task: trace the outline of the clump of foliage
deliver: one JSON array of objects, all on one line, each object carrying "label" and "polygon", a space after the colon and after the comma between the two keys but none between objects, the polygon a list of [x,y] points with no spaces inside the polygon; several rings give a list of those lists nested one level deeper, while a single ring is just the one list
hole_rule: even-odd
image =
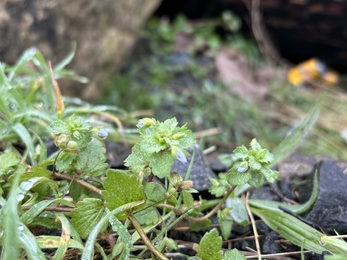
[{"label": "clump of foliage", "polygon": [[[307,117],[278,148],[273,156],[267,149],[263,149],[255,139],[250,144],[250,149],[240,145],[233,153],[236,159],[230,166],[230,171],[223,177],[212,181],[211,193],[221,198],[215,207],[205,214],[199,209],[204,207],[204,201],[194,202],[192,194],[196,192],[187,174],[185,179],[170,170],[175,159],[186,165],[189,154],[185,151],[195,143],[195,137],[186,125],[179,127],[175,117],[161,122],[153,118],[142,118],[137,125],[139,137],[132,149],[132,154],[124,161],[129,170],[109,169],[106,161],[104,140],[117,133],[122,125],[114,112],[120,111],[111,107],[71,106],[62,98],[55,80],[56,75],[74,75],[63,71],[61,66],[52,71],[46,64],[40,53],[36,50],[24,55],[26,62],[34,62],[40,69],[47,68],[40,73],[29,71],[23,59],[13,68],[4,65],[0,66],[0,90],[8,99],[0,98],[2,137],[0,159],[0,233],[1,259],[46,259],[50,251],[54,259],[66,259],[72,255],[86,260],[101,257],[105,259],[139,259],[146,258],[167,259],[165,252],[178,249],[178,243],[167,235],[169,230],[183,218],[189,220],[195,230],[210,228],[209,218],[216,213],[221,224],[222,238],[216,230],[212,228],[194,248],[196,252],[195,259],[209,260],[246,259],[237,249],[222,252],[222,239],[227,239],[231,232],[233,223],[244,225],[248,223],[244,204],[238,196],[249,186],[259,187],[266,181],[273,182],[278,176],[278,172],[272,170],[271,165],[285,156],[300,139],[300,134],[306,131],[313,122],[318,109],[312,110]],[[283,230],[283,236],[297,244],[316,252],[327,250],[336,254],[345,255],[340,242],[311,229],[305,224],[278,210],[278,205],[271,207],[264,201],[250,201],[251,209],[273,228]],[[57,151],[48,155],[44,140],[47,136],[53,138]],[[111,120],[118,128],[100,120],[95,121],[85,114],[102,115]],[[291,233],[287,223],[299,226]],[[147,246],[144,250],[136,246],[140,241]],[[51,100],[46,100],[45,91],[49,92]],[[154,177],[164,179],[163,183],[156,181]],[[41,229],[43,233],[38,235],[37,229]],[[134,228],[137,232],[129,233]]]}]

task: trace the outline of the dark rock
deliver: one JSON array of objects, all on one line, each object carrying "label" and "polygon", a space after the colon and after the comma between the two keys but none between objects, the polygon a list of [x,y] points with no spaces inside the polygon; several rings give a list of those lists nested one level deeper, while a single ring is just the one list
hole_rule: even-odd
[{"label": "dark rock", "polygon": [[347,234],[347,206],[346,202],[347,198],[347,191],[346,187],[347,181],[347,176],[345,172],[347,164],[331,159],[323,162],[320,168],[319,183],[319,193],[316,201],[312,209],[305,218],[319,226],[327,232],[331,234],[335,234],[334,230],[341,234]]},{"label": "dark rock", "polygon": [[111,168],[123,168],[124,166],[124,161],[130,154],[130,148],[125,147],[124,144],[118,143],[114,143],[106,142],[106,150],[107,160]]},{"label": "dark rock", "polygon": [[[204,156],[201,150],[199,145],[196,144],[193,148],[188,149],[188,152],[192,155],[195,150],[195,156],[192,168],[190,175],[190,179],[194,182],[193,188],[199,191],[206,191],[211,185],[209,178],[218,178],[211,170],[207,165],[204,159]],[[171,170],[180,174],[184,179],[185,177],[192,157],[188,157],[188,163],[184,164],[177,160],[175,161],[173,166]]]},{"label": "dark rock", "polygon": [[218,157],[220,155],[215,152],[207,155],[206,156],[206,161],[213,172],[218,173],[224,172],[228,172],[229,169],[223,164],[220,161]]},{"label": "dark rock", "polygon": [[280,201],[279,197],[275,194],[274,193],[270,185],[269,184],[265,184],[259,188],[252,191],[251,199],[261,200],[276,201]]},{"label": "dark rock", "polygon": [[262,253],[265,254],[271,254],[283,252],[281,248],[275,241],[279,239],[279,235],[277,232],[273,231],[272,231],[266,235],[262,246]]}]

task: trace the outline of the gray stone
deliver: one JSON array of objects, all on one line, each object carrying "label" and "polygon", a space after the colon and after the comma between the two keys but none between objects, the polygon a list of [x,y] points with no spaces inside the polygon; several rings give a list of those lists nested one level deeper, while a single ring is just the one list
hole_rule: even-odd
[{"label": "gray stone", "polygon": [[319,192],[315,203],[312,209],[305,218],[321,227],[327,232],[334,235],[334,229],[340,234],[347,234],[347,191],[346,187],[347,183],[347,176],[345,172],[347,164],[331,159],[323,162],[320,168],[319,185]]},{"label": "gray stone", "polygon": [[[204,157],[199,145],[195,144],[192,148],[188,149],[188,152],[192,155],[195,150],[195,156],[192,168],[190,175],[190,179],[194,182],[193,188],[199,191],[206,191],[211,185],[209,178],[217,178],[217,177],[206,164]],[[187,158],[189,163],[185,164],[177,160],[175,161],[171,171],[174,171],[180,174],[184,179],[185,177],[192,157],[191,156]]]}]

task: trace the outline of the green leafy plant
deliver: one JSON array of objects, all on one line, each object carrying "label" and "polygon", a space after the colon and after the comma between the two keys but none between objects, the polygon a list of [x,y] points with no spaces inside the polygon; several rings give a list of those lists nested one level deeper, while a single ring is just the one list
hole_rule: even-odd
[{"label": "green leafy plant", "polygon": [[[216,213],[221,226],[221,237],[216,229],[209,230],[195,248],[197,253],[194,259],[246,259],[243,255],[235,249],[222,253],[222,238],[227,239],[231,233],[233,224],[246,225],[249,221],[244,204],[239,196],[250,187],[259,187],[265,182],[274,182],[280,174],[271,169],[272,164],[281,160],[300,140],[300,134],[308,132],[318,112],[318,108],[312,109],[307,116],[283,142],[273,155],[253,138],[249,147],[239,146],[233,151],[229,172],[218,179],[211,179],[212,185],[210,192],[221,199],[211,202],[195,201],[192,194],[197,192],[187,172],[184,180],[179,173],[171,172],[171,168],[175,160],[187,165],[189,153],[185,150],[195,144],[195,137],[186,125],[179,127],[176,118],[159,121],[153,118],[144,118],[137,122],[138,139],[125,163],[127,170],[109,169],[106,160],[105,139],[124,140],[124,130],[119,118],[113,112],[123,113],[115,107],[103,106],[92,106],[86,103],[79,106],[61,96],[55,77],[72,74],[59,70],[71,59],[71,55],[55,70],[45,63],[41,54],[35,50],[26,54],[15,67],[0,65],[0,90],[7,98],[0,97],[1,148],[0,158],[0,223],[1,259],[46,259],[43,249],[52,249],[53,259],[63,259],[72,254],[85,260],[100,256],[105,259],[139,259],[146,258],[168,259],[165,252],[178,249],[177,243],[168,236],[168,231],[182,219],[187,219],[194,230],[211,229],[210,217]],[[281,229],[282,235],[294,243],[318,253],[327,250],[338,256],[345,256],[344,242],[337,238],[327,237],[279,209],[280,204],[257,201],[249,201],[250,209],[275,230]],[[316,188],[307,204],[288,208],[301,213],[311,206],[317,195]],[[53,138],[57,151],[49,154],[44,141],[48,138]],[[31,71],[24,64],[30,61],[39,66],[39,73]],[[104,122],[100,119],[93,120],[87,115],[104,116],[113,123]],[[37,227],[42,230],[44,234],[37,234]],[[138,243],[144,244],[146,248],[138,247]],[[194,153],[190,163],[194,164]],[[298,228],[291,228],[293,222]],[[211,210],[205,215],[205,209]],[[44,96],[45,91],[51,94]]]}]

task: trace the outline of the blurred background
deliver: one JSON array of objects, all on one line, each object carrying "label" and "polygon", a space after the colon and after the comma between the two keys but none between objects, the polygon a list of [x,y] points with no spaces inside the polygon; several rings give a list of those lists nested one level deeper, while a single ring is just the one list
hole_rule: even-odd
[{"label": "blurred background", "polygon": [[345,81],[347,49],[347,3],[343,1],[311,0],[181,0],[125,0],[81,1],[27,0],[21,1],[1,0],[0,5],[0,60],[8,64],[14,64],[27,48],[36,47],[55,65],[69,53],[73,43],[77,43],[75,58],[68,67],[80,75],[89,78],[89,82],[84,84],[72,81],[58,80],[63,95],[76,97],[98,104],[109,104],[118,106],[136,117],[154,117],[161,121],[175,116],[181,124],[187,123],[206,147],[214,146],[222,151],[231,151],[237,145],[248,143],[254,136],[266,148],[273,149],[296,125],[309,109],[318,104],[322,106],[321,115],[301,151],[305,153],[320,153],[347,160],[346,141],[347,123]]}]

